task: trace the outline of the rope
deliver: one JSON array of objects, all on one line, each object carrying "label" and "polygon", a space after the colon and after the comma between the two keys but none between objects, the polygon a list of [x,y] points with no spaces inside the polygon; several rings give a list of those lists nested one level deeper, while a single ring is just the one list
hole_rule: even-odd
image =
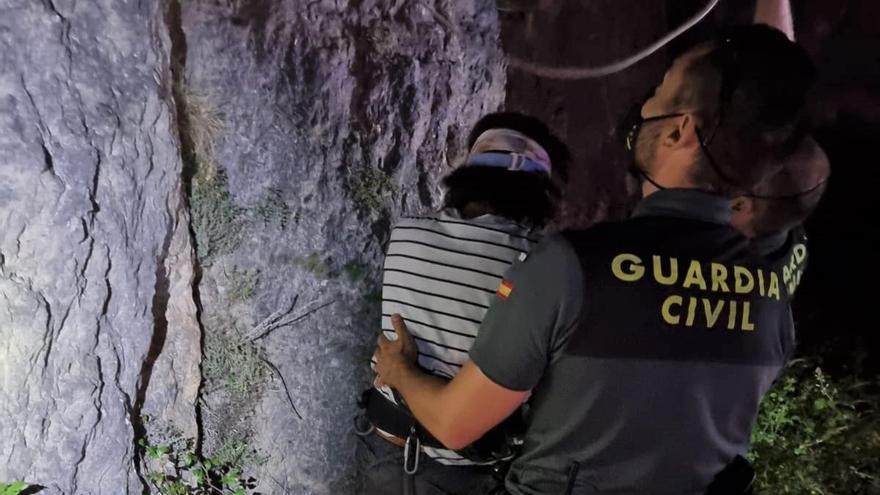
[{"label": "rope", "polygon": [[553,67],[540,65],[514,57],[509,57],[509,66],[549,79],[576,80],[601,77],[622,71],[651,55],[701,21],[716,7],[720,0],[709,0],[705,6],[691,18],[676,29],[649,46],[633,55],[606,65],[595,67]]}]

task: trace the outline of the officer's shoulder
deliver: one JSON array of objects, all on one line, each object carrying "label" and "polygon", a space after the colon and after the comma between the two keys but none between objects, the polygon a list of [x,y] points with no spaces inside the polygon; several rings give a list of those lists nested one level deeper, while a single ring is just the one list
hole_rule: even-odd
[{"label": "officer's shoulder", "polygon": [[555,267],[562,269],[577,259],[576,253],[573,245],[564,231],[545,235],[531,250],[527,255],[521,256],[519,260],[520,264],[539,264],[545,269]]},{"label": "officer's shoulder", "polygon": [[577,292],[576,288],[583,285],[583,273],[580,259],[574,247],[564,231],[547,235],[527,254],[520,257],[514,264],[505,277],[513,283],[525,282],[535,287],[540,287],[540,291],[546,296],[552,295],[561,297],[565,294],[569,297]]}]

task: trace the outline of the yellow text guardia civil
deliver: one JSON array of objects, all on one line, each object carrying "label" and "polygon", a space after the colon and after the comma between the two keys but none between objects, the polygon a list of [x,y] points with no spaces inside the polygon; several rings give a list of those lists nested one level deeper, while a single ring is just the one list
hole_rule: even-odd
[{"label": "yellow text guardia civil", "polygon": [[[662,257],[655,254],[648,259],[630,253],[621,253],[614,257],[611,264],[611,271],[616,278],[624,282],[633,283],[648,277],[661,286],[680,286],[684,289],[696,289],[709,293],[704,297],[685,296],[674,294],[668,296],[660,306],[660,316],[668,325],[691,327],[696,324],[711,329],[720,328],[750,332],[755,330],[755,325],[751,318],[751,301],[755,296],[768,298],[778,301],[782,299],[779,273],[760,269],[752,269],[737,265],[730,266],[715,262],[702,262],[695,260],[680,260],[674,257]],[[800,273],[785,277],[786,289],[789,294],[793,293],[800,278]],[[799,252],[795,251],[790,264],[786,268],[793,266],[799,269]],[[745,296],[737,299],[719,297],[714,294],[726,294]]]}]

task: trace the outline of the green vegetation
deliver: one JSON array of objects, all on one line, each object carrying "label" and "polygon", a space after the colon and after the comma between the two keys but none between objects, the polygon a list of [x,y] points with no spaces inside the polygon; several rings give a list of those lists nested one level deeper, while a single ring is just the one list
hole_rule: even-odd
[{"label": "green vegetation", "polygon": [[227,254],[235,250],[240,243],[244,222],[244,210],[235,205],[227,187],[227,179],[222,172],[203,162],[200,163],[191,183],[190,207],[197,254],[201,261],[207,262],[219,255]]},{"label": "green vegetation", "polygon": [[204,379],[211,384],[221,384],[230,394],[235,403],[248,403],[252,399],[259,396],[261,385],[265,383],[270,371],[261,356],[260,351],[255,344],[232,334],[236,333],[232,328],[216,328],[206,338],[202,368]]},{"label": "green vegetation", "polygon": [[138,444],[142,451],[143,456],[151,461],[151,469],[147,475],[148,480],[157,493],[164,495],[245,495],[252,492],[256,485],[255,479],[243,477],[241,465],[244,458],[244,454],[233,457],[216,455],[210,458],[203,458],[196,450],[192,439],[179,439],[163,445],[152,445],[142,438]]},{"label": "green vegetation", "polygon": [[375,168],[366,168],[359,173],[348,178],[347,187],[352,198],[357,208],[368,211],[375,211],[382,207],[385,201],[391,196],[397,192],[397,188],[389,175]]},{"label": "green vegetation", "polygon": [[351,281],[359,281],[364,279],[368,275],[370,267],[366,264],[353,259],[343,266],[343,270]]},{"label": "green vegetation", "polygon": [[17,481],[10,484],[0,483],[0,495],[19,495],[30,486],[24,481]]},{"label": "green vegetation", "polygon": [[281,191],[277,189],[269,189],[264,198],[249,210],[255,219],[266,226],[277,222],[282,230],[286,229],[291,217],[291,210],[282,197]]},{"label": "green vegetation", "polygon": [[240,465],[249,460],[256,455],[250,450],[247,444],[243,441],[235,439],[229,439],[224,443],[213,453],[212,458],[216,464],[223,465]]},{"label": "green vegetation", "polygon": [[861,382],[853,378],[831,379],[820,368],[805,361],[795,361],[766,396],[760,407],[760,414],[752,434],[753,447],[751,457],[757,468],[759,493],[810,495],[839,494],[880,494],[880,412],[877,408],[878,383]]},{"label": "green vegetation", "polygon": [[228,277],[228,286],[226,294],[227,300],[231,303],[240,303],[252,298],[259,280],[260,270],[239,270],[235,269]]},{"label": "green vegetation", "polygon": [[[160,493],[174,495],[178,493],[215,494],[243,494],[253,487],[252,480],[245,480],[241,475],[243,466],[250,466],[263,462],[249,446],[251,431],[247,422],[254,405],[260,398],[273,370],[272,365],[266,361],[261,348],[250,339],[241,334],[230,319],[214,317],[207,323],[201,372],[205,382],[204,392],[214,397],[212,408],[202,400],[202,414],[210,415],[211,421],[204,424],[205,437],[211,439],[210,447],[206,448],[206,459],[193,459],[191,446],[168,442],[155,444],[171,449],[154,453],[170,456],[164,463],[178,466],[177,471],[166,469],[157,475],[156,486],[165,483],[169,489]],[[253,290],[256,283],[256,271],[248,271],[237,277],[242,280],[237,291],[242,297]],[[205,491],[175,492],[183,483],[193,487],[193,481],[201,483],[204,479],[210,490]]]},{"label": "green vegetation", "polygon": [[324,258],[317,252],[309,254],[306,258],[298,258],[293,262],[297,265],[301,267],[318,278],[332,278],[336,275],[333,270],[332,265],[332,259],[328,257]]},{"label": "green vegetation", "polygon": [[184,175],[187,180],[192,226],[195,236],[196,251],[200,260],[206,262],[218,255],[228,253],[235,249],[240,241],[243,223],[242,210],[235,205],[228,190],[226,177],[216,166],[214,159],[214,149],[216,141],[223,128],[223,118],[210,97],[196,93],[179,84],[174,88],[179,110],[178,115],[184,162]]},{"label": "green vegetation", "polygon": [[174,88],[179,110],[178,116],[188,197],[197,255],[201,263],[209,263],[216,257],[233,252],[240,244],[247,221],[255,220],[266,225],[277,223],[282,230],[286,228],[292,216],[290,208],[283,199],[280,189],[269,189],[261,200],[251,207],[243,207],[236,205],[228,187],[228,180],[224,172],[218,168],[215,159],[215,145],[224,127],[223,117],[210,96],[193,92],[180,81]]},{"label": "green vegetation", "polygon": [[196,160],[196,169],[190,184],[190,209],[198,256],[201,261],[208,262],[215,257],[233,252],[240,244],[244,228],[249,221],[256,220],[264,225],[277,224],[282,230],[286,228],[292,216],[290,207],[283,201],[280,191],[271,188],[264,198],[254,206],[244,207],[236,205],[232,196],[228,189],[228,181],[225,174],[208,161]]}]

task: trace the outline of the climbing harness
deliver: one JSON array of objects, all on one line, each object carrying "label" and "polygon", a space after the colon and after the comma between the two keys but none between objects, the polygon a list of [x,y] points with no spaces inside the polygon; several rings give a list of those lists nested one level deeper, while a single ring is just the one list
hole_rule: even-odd
[{"label": "climbing harness", "polygon": [[[389,436],[403,440],[404,470],[409,474],[414,474],[418,469],[418,458],[422,447],[445,449],[446,447],[418,422],[406,406],[391,401],[374,388],[363,391],[358,405],[365,411],[361,418],[355,420],[355,434],[364,436],[374,433],[384,433],[383,438],[387,440]],[[521,409],[516,411],[513,415],[467,447],[456,451],[460,456],[480,464],[494,464],[512,459],[518,452],[522,444],[521,434],[524,428]]]}]

